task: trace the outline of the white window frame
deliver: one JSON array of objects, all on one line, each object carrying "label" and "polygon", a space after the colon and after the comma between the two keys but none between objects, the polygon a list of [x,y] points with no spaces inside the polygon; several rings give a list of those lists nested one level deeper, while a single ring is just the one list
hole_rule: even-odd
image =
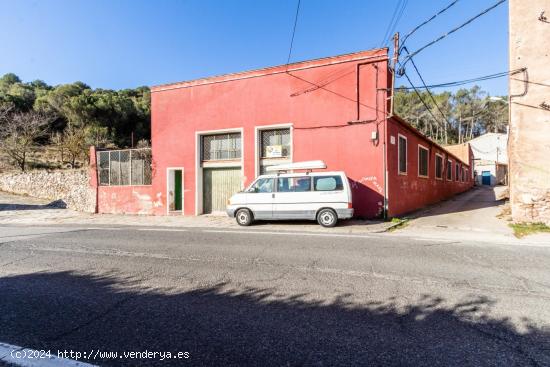
[{"label": "white window frame", "polygon": [[443,155],[439,153],[435,153],[435,156],[441,158],[441,176],[439,177],[437,177],[437,159],[438,158],[434,159],[434,176],[436,180],[443,180],[444,165],[443,163],[445,160]]},{"label": "white window frame", "polygon": [[[448,163],[451,163],[450,168],[447,173],[446,178],[447,181],[453,181],[453,163],[452,159],[447,159],[447,169],[448,167]],[[449,176],[449,172],[450,174],[450,179]]]},{"label": "white window frame", "polygon": [[[418,177],[425,178],[429,178],[429,165],[430,153],[429,148],[421,144],[418,144],[418,148],[417,157],[418,165],[417,163],[418,168],[417,169]],[[426,166],[428,171],[427,174],[428,175],[421,175],[420,172],[420,149],[423,149],[427,151],[427,162]]]},{"label": "white window frame", "polygon": [[[403,135],[398,133],[397,146],[398,154],[397,158],[398,160],[397,164],[398,172],[399,175],[407,175],[408,169],[408,141],[407,137]],[[405,171],[401,171],[400,164],[400,140],[402,137],[405,141],[406,142],[405,157]]]},{"label": "white window frame", "polygon": [[[196,131],[195,134],[195,215],[199,215],[203,213],[203,205],[202,198],[203,192],[202,188],[203,180],[203,168],[201,164],[202,135],[211,135],[221,133],[233,133],[237,132],[241,134],[241,157],[240,161],[241,173],[241,189],[244,189],[244,183],[245,179],[244,172],[245,142],[244,129],[243,127],[233,128],[214,130]],[[208,167],[230,167],[239,166],[234,162],[217,162],[208,163]]]},{"label": "white window frame", "polygon": [[290,148],[289,163],[293,163],[293,150],[294,152],[293,143],[293,123],[284,123],[282,124],[264,125],[260,125],[255,127],[254,149],[255,163],[254,165],[255,169],[255,178],[259,177],[260,169],[260,145],[260,141],[261,131],[266,130],[281,129],[290,128],[290,143],[289,141]]}]

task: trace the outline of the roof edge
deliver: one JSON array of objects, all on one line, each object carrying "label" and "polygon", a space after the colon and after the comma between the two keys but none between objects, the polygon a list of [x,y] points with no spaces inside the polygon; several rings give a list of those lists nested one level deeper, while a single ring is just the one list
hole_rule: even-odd
[{"label": "roof edge", "polygon": [[[421,132],[415,127],[401,117],[397,115],[393,115],[391,118],[403,125],[417,135],[429,141],[433,145],[446,152],[450,156],[466,165],[470,167],[469,162],[465,162],[464,160],[448,150],[443,146],[439,144]],[[467,142],[461,144],[463,144],[470,144]]]},{"label": "roof edge", "polygon": [[385,47],[368,50],[364,50],[351,53],[337,55],[319,58],[300,61],[288,64],[283,64],[261,68],[232,73],[228,73],[201,78],[157,85],[150,87],[152,93],[168,90],[208,84],[228,81],[252,77],[256,77],[290,71],[294,71],[308,68],[361,60],[375,58],[387,58],[389,49]]}]

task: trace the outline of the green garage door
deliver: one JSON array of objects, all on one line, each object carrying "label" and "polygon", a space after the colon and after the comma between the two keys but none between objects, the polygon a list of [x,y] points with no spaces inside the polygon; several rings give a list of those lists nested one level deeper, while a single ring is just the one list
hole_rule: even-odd
[{"label": "green garage door", "polygon": [[204,168],[203,185],[203,210],[204,214],[226,210],[227,201],[232,195],[241,190],[241,167],[231,167],[229,168]]}]

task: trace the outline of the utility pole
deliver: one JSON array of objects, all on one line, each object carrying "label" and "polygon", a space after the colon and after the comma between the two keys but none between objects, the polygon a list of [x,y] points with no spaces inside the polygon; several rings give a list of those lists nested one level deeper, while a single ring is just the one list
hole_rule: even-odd
[{"label": "utility pole", "polygon": [[394,42],[394,51],[392,63],[392,84],[390,102],[390,112],[389,117],[392,117],[394,114],[394,105],[395,83],[395,74],[396,72],[399,55],[399,32],[396,32],[393,38]]}]

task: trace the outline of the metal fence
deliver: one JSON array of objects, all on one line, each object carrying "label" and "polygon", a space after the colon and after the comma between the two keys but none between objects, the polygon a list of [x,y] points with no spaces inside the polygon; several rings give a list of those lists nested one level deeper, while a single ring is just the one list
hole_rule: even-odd
[{"label": "metal fence", "polygon": [[98,176],[100,185],[109,186],[136,185],[151,185],[152,177],[152,155],[150,147],[141,149],[114,150],[106,151],[101,151],[97,152]]}]

